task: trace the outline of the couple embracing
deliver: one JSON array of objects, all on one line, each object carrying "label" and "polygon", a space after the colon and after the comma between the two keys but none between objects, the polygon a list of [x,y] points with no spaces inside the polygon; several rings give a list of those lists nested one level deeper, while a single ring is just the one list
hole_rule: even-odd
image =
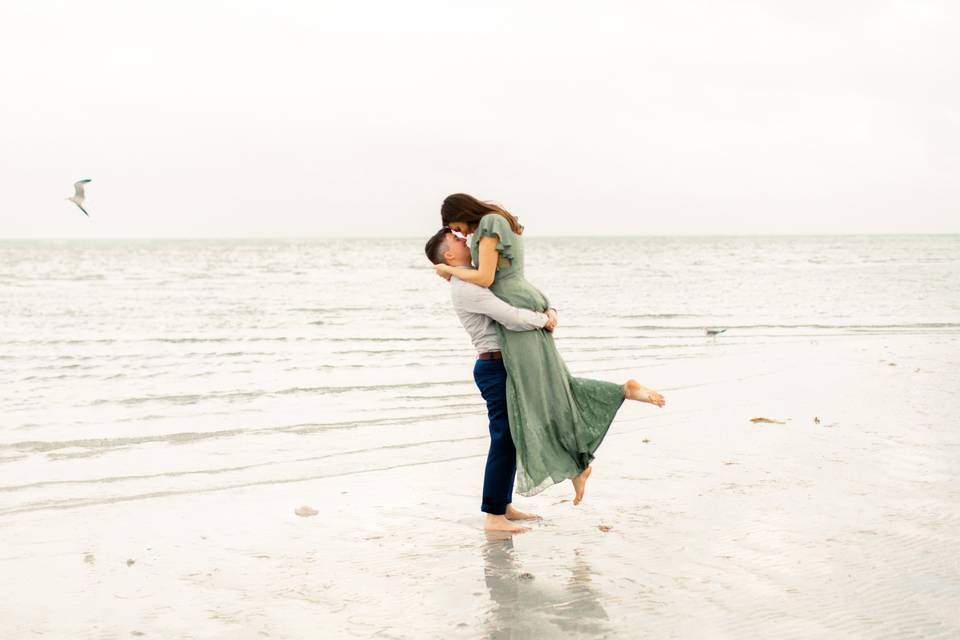
[{"label": "couple embracing", "polygon": [[465,194],[452,194],[444,200],[441,211],[443,227],[426,243],[425,252],[439,274],[450,281],[453,306],[478,353],[473,376],[487,405],[491,442],[486,464],[481,510],[486,513],[485,530],[520,532],[528,530],[515,521],[536,518],[511,506],[515,479],[519,494],[530,496],[567,479],[573,481],[575,506],[582,501],[593,458],[624,399],[664,406],[663,396],[632,379],[623,384],[571,376],[551,336],[559,317],[544,294],[524,278],[523,228],[516,217],[501,207]]}]

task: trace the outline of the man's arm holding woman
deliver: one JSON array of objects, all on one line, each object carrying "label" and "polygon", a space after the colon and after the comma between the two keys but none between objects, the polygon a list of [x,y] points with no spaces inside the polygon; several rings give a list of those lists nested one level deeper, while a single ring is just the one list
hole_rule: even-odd
[{"label": "man's arm holding woman", "polygon": [[458,304],[463,310],[488,316],[511,331],[525,331],[542,328],[552,332],[557,325],[558,318],[555,309],[548,309],[545,314],[522,308],[514,307],[498,297],[489,290],[478,286],[462,285],[463,289],[458,294]]}]

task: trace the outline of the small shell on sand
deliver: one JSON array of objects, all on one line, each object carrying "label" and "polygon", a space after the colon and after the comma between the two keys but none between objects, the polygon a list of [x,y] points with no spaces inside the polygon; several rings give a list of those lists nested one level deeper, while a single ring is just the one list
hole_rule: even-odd
[{"label": "small shell on sand", "polygon": [[303,505],[295,509],[294,513],[298,516],[303,517],[309,517],[317,515],[319,511],[307,505]]},{"label": "small shell on sand", "polygon": [[613,528],[609,525],[605,524],[601,524],[597,526],[601,532],[608,532]]},{"label": "small shell on sand", "polygon": [[780,424],[785,424],[785,422],[771,419],[762,417],[756,417],[749,420],[753,423],[759,423]]}]

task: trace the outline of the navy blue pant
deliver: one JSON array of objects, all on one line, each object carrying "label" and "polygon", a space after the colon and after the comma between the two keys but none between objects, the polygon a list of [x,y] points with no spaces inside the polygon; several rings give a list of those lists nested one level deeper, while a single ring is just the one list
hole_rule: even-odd
[{"label": "navy blue pant", "polygon": [[506,397],[506,382],[507,374],[502,360],[481,360],[477,359],[474,370],[474,379],[487,405],[491,440],[487,458],[483,487],[481,511],[499,516],[505,514],[507,505],[512,502],[512,496],[516,466],[516,451],[509,427]]}]

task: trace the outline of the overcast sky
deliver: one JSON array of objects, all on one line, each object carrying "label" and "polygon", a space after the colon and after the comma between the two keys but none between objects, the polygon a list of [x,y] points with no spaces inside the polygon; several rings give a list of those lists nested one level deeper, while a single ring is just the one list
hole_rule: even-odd
[{"label": "overcast sky", "polygon": [[[450,192],[463,191],[504,204],[538,235],[960,232],[960,2],[818,0],[619,2],[398,2],[166,1],[162,3],[40,0],[0,4],[0,237],[424,236],[438,226],[440,201]],[[91,177],[87,198],[89,220],[64,199],[77,178]]]}]

